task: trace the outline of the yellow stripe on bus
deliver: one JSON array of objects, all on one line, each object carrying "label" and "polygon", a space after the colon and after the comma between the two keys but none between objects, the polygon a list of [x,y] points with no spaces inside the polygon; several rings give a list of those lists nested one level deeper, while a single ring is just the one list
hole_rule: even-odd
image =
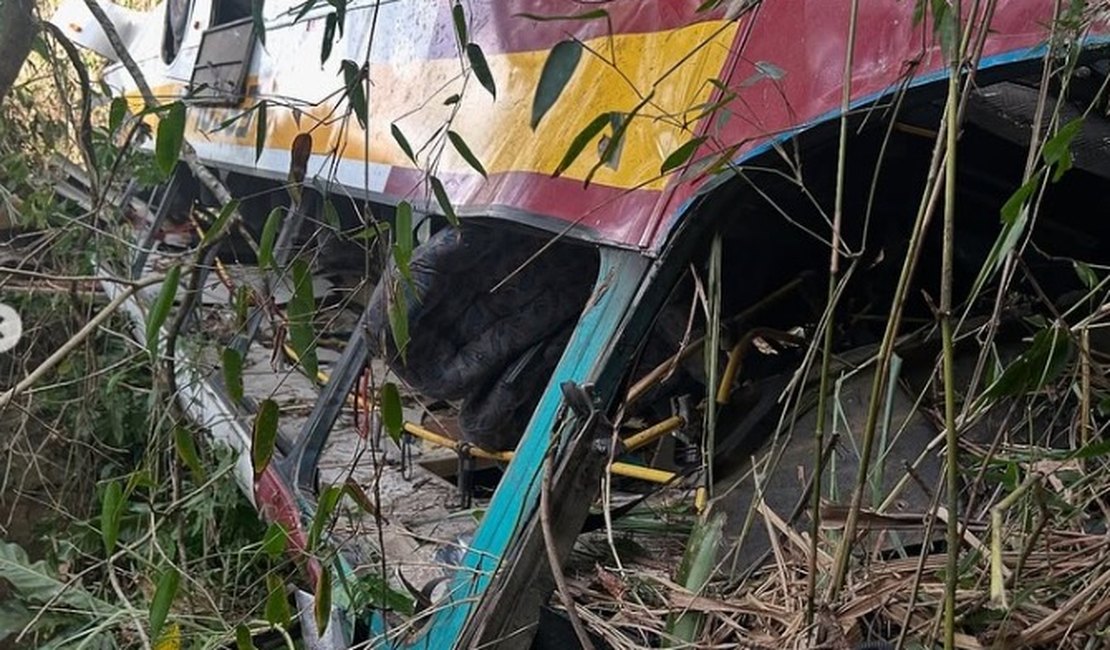
[{"label": "yellow stripe on bus", "polygon": [[[325,155],[337,150],[343,159],[414,168],[392,137],[390,128],[395,122],[416,150],[457,111],[449,127],[460,135],[489,173],[517,171],[550,174],[557,168],[572,140],[597,116],[606,112],[628,113],[648,94],[652,97],[626,130],[616,170],[603,165],[594,176],[594,182],[617,188],[661,189],[666,181],[657,177],[664,159],[692,136],[693,121],[714,90],[709,80],[720,75],[738,26],[735,22],[714,21],[663,32],[605,37],[585,42],[590,51],[584,52],[575,74],[556,103],[533,132],[529,125],[534,94],[548,51],[506,53],[487,57],[497,88],[496,100],[472,77],[458,106],[443,106],[443,101],[458,90],[459,60],[447,59],[371,66],[370,127],[370,154],[366,156],[363,131],[353,118],[313,129],[314,153]],[[268,111],[266,148],[288,151],[295,136],[326,118],[336,119],[329,106],[319,106],[301,114],[299,126],[290,109],[271,105]],[[600,147],[596,138],[562,176],[582,181],[598,159]],[[254,147],[255,135],[253,126],[246,130],[227,129],[198,136],[214,141]],[[447,144],[437,167],[444,172],[469,172],[471,167]],[[297,88],[284,88],[281,76],[260,80],[262,97],[297,94]],[[219,109],[204,118],[205,125],[217,124],[244,109]],[[166,87],[155,89],[159,95],[179,93],[181,88]],[[195,129],[199,115],[196,109],[190,111],[190,126]],[[345,128],[346,143],[339,142]]]}]

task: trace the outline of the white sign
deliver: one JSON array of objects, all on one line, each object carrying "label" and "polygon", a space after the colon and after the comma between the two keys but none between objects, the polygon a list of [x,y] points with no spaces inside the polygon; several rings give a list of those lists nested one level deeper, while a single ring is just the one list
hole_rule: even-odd
[{"label": "white sign", "polygon": [[21,338],[23,332],[21,319],[18,313],[10,306],[0,303],[0,353],[4,353],[9,351],[15,347]]}]

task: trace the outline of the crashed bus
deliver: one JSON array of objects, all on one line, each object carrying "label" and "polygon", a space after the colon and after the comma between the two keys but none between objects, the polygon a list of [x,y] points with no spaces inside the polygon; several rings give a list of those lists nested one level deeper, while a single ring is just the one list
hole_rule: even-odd
[{"label": "crashed bus", "polygon": [[[221,357],[181,343],[176,350],[181,401],[213,437],[239,450],[240,482],[264,517],[283,524],[306,572],[297,594],[303,633],[313,647],[526,647],[576,638],[552,611],[568,607],[555,580],[586,537],[616,555],[621,517],[650,508],[723,516],[715,552],[732,583],[797,553],[811,532],[815,489],[827,529],[840,530],[862,466],[869,525],[859,551],[910,554],[940,538],[919,526],[899,536],[880,525],[933,512],[942,489],[943,441],[934,377],[942,238],[939,215],[946,101],[954,51],[962,54],[954,282],[961,318],[960,375],[992,378],[978,394],[1016,400],[1060,349],[1051,343],[1031,358],[1027,337],[1068,330],[1062,316],[1091,288],[1061,256],[1068,251],[1096,269],[1110,262],[1110,222],[1084,216],[1106,213],[1110,172],[1110,22],[1097,2],[1060,6],[1035,0],[967,3],[959,20],[932,3],[678,0],[589,4],[530,0],[343,2],[168,0],[146,13],[105,5],[119,44],[79,2],[64,5],[53,20],[73,41],[110,59],[103,81],[156,131],[168,114],[150,110],[118,47],[124,47],[159,104],[185,106],[184,136],[201,164],[235,195],[241,225],[215,257],[194,322],[224,324],[238,285],[251,287],[250,316],[229,327],[193,327],[189,342],[238,353],[246,385],[233,391]],[[182,163],[164,185],[142,199],[133,274],[157,264],[160,250],[201,243],[190,218],[220,209],[209,188]],[[322,497],[355,482],[372,511],[332,528],[336,552],[321,560],[307,550]],[[735,606],[736,630],[719,629],[717,643],[786,638],[799,618]],[[289,390],[272,462],[252,466],[252,427],[260,403]],[[598,645],[619,632],[631,643],[661,646],[674,641],[653,628],[593,617],[588,632]],[[311,284],[310,344],[295,344],[296,282]],[[892,363],[876,365],[896,295],[904,296]],[[313,615],[313,590],[329,584],[330,622],[322,634]],[[383,413],[385,383],[400,387],[403,422]],[[640,543],[670,573],[683,550]],[[1025,278],[997,300],[989,288],[1018,266]],[[278,363],[288,379],[267,382],[248,372]],[[839,629],[857,641],[885,639],[883,629]],[[861,437],[877,411],[881,440],[876,450]],[[990,447],[977,421],[967,421],[968,444]],[[983,359],[976,335],[1004,333]],[[1032,253],[1016,265],[1010,254],[1019,240]],[[834,543],[813,560],[828,573]],[[1039,365],[1014,380],[1009,364]],[[340,342],[323,355],[325,329]],[[821,382],[821,350],[833,350]],[[136,300],[139,330],[148,307]]]}]

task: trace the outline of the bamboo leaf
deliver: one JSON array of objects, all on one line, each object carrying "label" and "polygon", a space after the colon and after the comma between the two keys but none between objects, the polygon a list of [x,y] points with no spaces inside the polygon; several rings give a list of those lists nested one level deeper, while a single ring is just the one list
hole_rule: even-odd
[{"label": "bamboo leaf", "polygon": [[399,445],[403,431],[403,410],[399,392],[396,385],[391,382],[385,382],[381,388],[380,399],[380,408],[383,422],[392,440]]},{"label": "bamboo leaf", "polygon": [[597,116],[575,136],[559,164],[553,173],[554,178],[560,176],[575,162],[587,145],[595,139],[609,122],[612,113],[605,112]]},{"label": "bamboo leaf", "polygon": [[323,536],[326,527],[330,524],[333,514],[343,492],[343,487],[336,485],[330,485],[323,492],[317,500],[317,509],[312,522],[307,543],[309,549],[317,549]]},{"label": "bamboo leaf", "polygon": [[530,125],[534,131],[539,123],[560,97],[573,75],[581,59],[583,47],[580,41],[574,40],[565,40],[555,45],[549,54],[542,70],[533,100],[532,113]]},{"label": "bamboo leaf", "polygon": [[117,542],[124,503],[122,486],[119,481],[113,480],[107,484],[102,498],[100,519],[102,539],[105,547],[106,553],[110,555],[114,552]]},{"label": "bamboo leaf", "polygon": [[458,1],[452,7],[453,20],[457,39],[460,48],[464,48],[469,41],[464,8]]},{"label": "bamboo leaf", "polygon": [[318,371],[314,325],[316,307],[311,273],[308,263],[302,259],[297,259],[292,263],[293,294],[287,306],[290,343],[299,360],[301,365],[310,378],[316,379]]},{"label": "bamboo leaf", "polygon": [[453,130],[447,130],[448,137],[455,149],[472,168],[484,177],[488,176],[484,167],[468,146],[461,136]]},{"label": "bamboo leaf", "polygon": [[128,103],[126,99],[122,97],[115,97],[111,102],[109,112],[109,131],[114,134],[123,123],[128,113]]},{"label": "bamboo leaf", "polygon": [[1072,351],[1072,343],[1068,334],[1059,327],[1054,326],[1040,330],[1034,337],[1029,349],[1011,363],[983,394],[989,398],[1020,395],[1039,390],[1060,375],[1066,367]]},{"label": "bamboo leaf", "polygon": [[402,276],[410,283],[412,282],[411,267],[411,260],[414,247],[411,205],[406,201],[402,201],[397,207],[395,222],[395,242],[393,246],[394,261]]},{"label": "bamboo leaf", "polygon": [[363,69],[352,60],[344,60],[341,64],[345,82],[348,103],[358,120],[361,127],[365,129],[368,118],[368,106],[365,89],[363,84],[364,78]]},{"label": "bamboo leaf", "polygon": [[1052,181],[1057,182],[1073,166],[1073,156],[1071,152],[1072,142],[1079,133],[1083,124],[1083,117],[1077,117],[1062,126],[1052,138],[1045,142],[1042,152],[1042,156],[1046,164],[1054,169]]},{"label": "bamboo leaf", "polygon": [[318,635],[321,637],[325,634],[331,615],[331,576],[329,571],[324,570],[319,573],[314,596],[314,612]]},{"label": "bamboo leaf", "polygon": [[265,0],[251,0],[251,15],[254,32],[260,43],[265,46],[266,29],[263,14],[264,4]]},{"label": "bamboo leaf", "polygon": [[232,400],[236,402],[242,401],[244,393],[244,388],[242,376],[243,360],[242,354],[237,350],[231,347],[225,347],[221,354],[221,369],[225,385]]},{"label": "bamboo leaf", "polygon": [[257,113],[255,143],[255,162],[257,163],[265,148],[265,144],[268,131],[267,122],[267,108],[268,104],[267,100],[261,100],[257,106]]},{"label": "bamboo leaf", "polygon": [[416,607],[412,598],[391,588],[387,582],[379,576],[371,574],[358,577],[354,601],[389,611],[397,612],[405,616],[412,616]]},{"label": "bamboo leaf", "polygon": [[205,477],[205,473],[203,469],[192,433],[188,428],[181,426],[176,426],[174,430],[175,448],[178,456],[185,465],[189,468],[193,475],[194,481],[198,484],[203,483]]},{"label": "bamboo leaf", "polygon": [[264,224],[259,243],[258,262],[259,266],[265,269],[274,269],[274,248],[282,219],[286,211],[285,207],[276,207],[269,214]]},{"label": "bamboo leaf", "polygon": [[269,525],[264,535],[262,543],[262,551],[268,556],[273,559],[280,557],[286,550],[288,542],[288,534],[283,526],[279,522],[274,522]]},{"label": "bamboo leaf", "polygon": [[291,616],[288,600],[282,579],[270,572],[266,577],[268,589],[268,594],[264,608],[264,615],[267,622],[274,626],[284,629],[288,629]]},{"label": "bamboo leaf", "polygon": [[260,405],[253,424],[252,437],[252,462],[256,479],[262,475],[272,459],[275,450],[278,429],[279,411],[277,403],[271,399],[265,399]]},{"label": "bamboo leaf", "polygon": [[172,103],[167,112],[159,120],[157,130],[155,148],[155,156],[156,162],[164,177],[169,177],[177,163],[184,140],[184,134],[186,118],[186,107],[181,101]]},{"label": "bamboo leaf", "polygon": [[602,165],[610,165],[616,169],[618,153],[623,145],[625,135],[633,120],[654,96],[654,90],[645,96],[629,114],[611,113],[610,115],[614,130],[612,137],[605,143],[598,160],[587,175],[584,181],[584,185],[588,185]]},{"label": "bamboo leaf", "polygon": [[396,124],[391,124],[391,133],[393,137],[407,157],[415,164],[418,164],[412,148],[407,139]]},{"label": "bamboo leaf", "polygon": [[408,325],[408,319],[407,300],[403,291],[395,289],[392,295],[392,299],[388,309],[390,328],[395,347],[402,358],[405,358],[407,346],[410,340]]},{"label": "bamboo leaf", "polygon": [[329,199],[325,199],[324,201],[322,213],[323,222],[331,229],[335,231],[340,231],[342,228],[342,224],[336,208],[332,201]]},{"label": "bamboo leaf", "polygon": [[480,84],[496,99],[496,86],[492,74],[482,50],[478,44],[469,42],[466,46],[466,53],[472,69]]},{"label": "bamboo leaf", "polygon": [[609,19],[609,13],[603,9],[596,9],[580,13],[574,14],[544,15],[524,12],[514,14],[514,17],[518,17],[527,18],[539,22],[545,22],[565,20],[572,20],[587,21],[599,19]]},{"label": "bamboo leaf", "polygon": [[336,13],[329,13],[325,20],[325,25],[321,47],[321,64],[326,63],[331,54],[334,42],[338,21]]},{"label": "bamboo leaf", "polygon": [[1093,289],[1098,285],[1099,281],[1098,276],[1088,264],[1077,260],[1073,260],[1073,265],[1078,277],[1088,289]]},{"label": "bamboo leaf", "polygon": [[444,215],[452,226],[459,227],[459,220],[454,208],[450,201],[449,197],[441,181],[436,176],[430,176],[429,181],[431,184],[434,195]]},{"label": "bamboo leaf", "polygon": [[168,317],[173,305],[178,287],[181,270],[180,266],[173,266],[167,273],[161,285],[158,297],[152,305],[147,315],[146,332],[146,338],[147,346],[152,358],[157,358],[161,329]]},{"label": "bamboo leaf", "polygon": [[252,640],[249,628],[244,624],[239,624],[236,629],[236,644],[237,650],[256,650]]},{"label": "bamboo leaf", "polygon": [[685,143],[669,155],[662,164],[660,170],[660,174],[666,174],[670,171],[682,166],[691,158],[698,148],[707,138],[703,136],[694,138]]},{"label": "bamboo leaf", "polygon": [[208,230],[204,233],[201,244],[202,246],[217,240],[223,233],[226,229],[231,219],[236,213],[240,203],[238,199],[233,199],[223,206],[216,219]]},{"label": "bamboo leaf", "polygon": [[151,638],[158,639],[179,587],[180,575],[176,568],[170,567],[161,575],[151,601],[149,613],[150,634]]}]

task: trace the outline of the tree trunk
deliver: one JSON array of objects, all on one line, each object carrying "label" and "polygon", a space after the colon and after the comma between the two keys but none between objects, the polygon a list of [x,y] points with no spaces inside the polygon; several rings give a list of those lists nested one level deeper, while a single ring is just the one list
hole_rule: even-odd
[{"label": "tree trunk", "polygon": [[2,104],[15,80],[31,47],[37,27],[34,15],[34,0],[0,0],[0,104]]}]

